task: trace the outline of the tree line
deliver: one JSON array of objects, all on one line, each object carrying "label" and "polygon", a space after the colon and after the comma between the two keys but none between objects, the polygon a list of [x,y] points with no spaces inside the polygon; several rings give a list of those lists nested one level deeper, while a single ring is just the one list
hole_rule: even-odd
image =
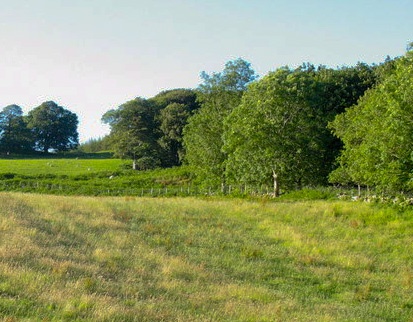
[{"label": "tree line", "polygon": [[111,130],[110,134],[106,141],[118,157],[133,159],[133,168],[142,170],[160,167],[170,167],[180,165],[184,161],[183,130],[188,120],[200,107],[196,91],[189,89],[175,89],[162,92],[152,98],[146,99],[138,97],[121,105],[116,109],[109,110],[102,117],[102,121],[110,126]]},{"label": "tree line", "polygon": [[30,111],[28,115],[24,115],[22,108],[17,105],[10,105],[3,108],[0,112],[0,153],[6,154],[13,153],[29,153],[37,151],[48,152],[51,150],[56,151],[66,151],[74,149],[79,145],[78,133],[77,129],[78,123],[78,118],[76,114],[58,105],[52,101],[47,101]]},{"label": "tree line", "polygon": [[335,183],[367,186],[389,192],[411,191],[413,187],[413,103],[413,54],[409,49],[405,56],[392,59],[388,57],[383,63],[370,65],[364,63],[337,68],[331,68],[304,63],[297,68],[281,67],[259,78],[246,60],[240,59],[228,62],[222,71],[210,74],[201,73],[202,83],[194,90],[174,90],[163,92],[150,99],[136,98],[106,113],[102,120],[110,125],[112,145],[118,155],[133,159],[135,168],[140,169],[189,164],[200,182],[212,185],[246,184],[251,185],[272,185],[275,196],[284,190]]},{"label": "tree line", "polygon": [[[259,78],[249,62],[240,59],[227,62],[221,72],[201,73],[202,82],[196,89],[175,89],[163,91],[151,98],[138,97],[106,112],[101,120],[110,126],[110,134],[103,138],[90,140],[81,146],[87,153],[101,149],[112,150],[116,156],[133,160],[133,168],[140,170],[188,164],[199,182],[209,185],[271,185],[276,196],[283,190],[334,183],[367,186],[386,192],[410,192],[413,187],[413,53],[410,47],[404,56],[392,59],[388,57],[383,63],[370,65],[361,63],[351,66],[332,68],[305,63],[297,68],[281,67]],[[3,151],[12,149],[65,150],[78,146],[77,116],[52,102],[46,102],[23,117],[20,107],[14,105],[4,108],[0,115],[0,147]]]}]

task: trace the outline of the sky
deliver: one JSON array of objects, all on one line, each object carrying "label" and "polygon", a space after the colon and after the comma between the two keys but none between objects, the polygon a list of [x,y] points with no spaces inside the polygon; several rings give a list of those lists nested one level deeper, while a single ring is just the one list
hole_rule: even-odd
[{"label": "sky", "polygon": [[99,121],[105,112],[137,97],[149,98],[164,90],[176,88],[195,88],[202,82],[199,76],[202,71],[209,73],[222,71],[226,62],[238,58],[246,59],[260,76],[285,65],[295,67],[305,62],[332,67],[351,66],[361,61],[369,64],[383,62],[386,56],[395,57],[403,55],[409,42],[413,41],[413,0],[179,0],[0,0],[0,109],[11,104],[20,105],[25,113],[47,101],[53,101],[78,115],[80,140],[84,142],[91,138],[99,138],[108,133],[110,129]]}]

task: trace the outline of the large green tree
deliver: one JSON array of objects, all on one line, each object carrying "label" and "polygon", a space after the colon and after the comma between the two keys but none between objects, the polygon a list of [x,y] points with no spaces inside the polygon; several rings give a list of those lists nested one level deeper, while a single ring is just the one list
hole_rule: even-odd
[{"label": "large green tree", "polygon": [[306,184],[316,184],[322,181],[319,174],[325,152],[323,145],[323,128],[322,113],[311,104],[314,99],[314,90],[316,84],[308,71],[293,71],[287,68],[282,68],[269,74],[259,81],[252,84],[244,96],[242,102],[226,119],[225,144],[224,150],[228,153],[228,159],[226,163],[226,172],[231,181],[239,183],[258,184],[266,184],[273,183],[275,196],[279,194],[280,185],[288,187]]},{"label": "large green tree", "polygon": [[317,68],[310,64],[304,64],[297,69],[281,68],[252,84],[245,94],[240,105],[236,107],[226,120],[224,151],[229,155],[226,164],[226,173],[230,181],[259,185],[272,183],[277,196],[281,185],[285,188],[298,188],[304,185],[317,185],[326,183],[328,174],[333,168],[333,164],[341,146],[339,141],[332,136],[326,126],[336,115],[355,103],[365,90],[374,84],[374,72],[369,66],[360,64],[355,67],[332,69],[321,66]]},{"label": "large green tree", "polygon": [[65,151],[75,149],[79,143],[77,127],[78,125],[78,118],[76,114],[58,105],[52,101],[47,101],[30,111],[27,117],[28,122],[28,126],[31,130],[35,143],[35,148],[40,151],[47,152],[51,149],[58,151]]},{"label": "large green tree", "polygon": [[344,148],[339,159],[340,167],[330,175],[330,181],[344,183],[348,182],[363,185],[373,186],[383,191],[404,191],[413,189],[412,179],[413,165],[413,52],[408,52],[405,56],[395,61],[394,66],[387,70],[381,83],[367,92],[357,105],[346,110],[346,112],[337,116],[330,126],[335,135],[343,141]]},{"label": "large green tree", "polygon": [[0,152],[27,152],[31,150],[33,146],[33,141],[31,138],[30,132],[24,119],[22,108],[16,105],[11,105],[4,107],[0,113]]},{"label": "large green tree", "polygon": [[125,158],[133,159],[133,169],[150,169],[161,165],[161,148],[158,142],[160,136],[159,129],[159,125],[156,117],[159,111],[154,103],[142,98],[137,98],[121,105],[118,109],[114,109],[107,112],[102,116],[102,121],[111,127],[110,139],[112,143],[112,147],[117,156]]},{"label": "large green tree", "polygon": [[204,72],[200,74],[203,82],[198,88],[198,97],[201,107],[188,121],[188,125],[184,129],[184,145],[186,149],[186,159],[196,172],[201,179],[205,182],[216,184],[223,182],[225,166],[226,154],[222,149],[224,142],[222,137],[223,133],[223,124],[224,120],[239,103],[249,83],[256,79],[256,75],[250,64],[241,58],[227,63],[223,71],[219,73],[214,73],[210,75]]}]

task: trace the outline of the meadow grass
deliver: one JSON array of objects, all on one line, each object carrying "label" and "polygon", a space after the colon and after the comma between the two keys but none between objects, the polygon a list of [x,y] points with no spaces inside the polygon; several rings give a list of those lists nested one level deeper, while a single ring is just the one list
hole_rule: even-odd
[{"label": "meadow grass", "polygon": [[355,202],[333,201],[278,202],[201,198],[65,197],[0,192],[0,318],[7,321],[321,321],[411,321],[413,314],[413,256],[411,248],[413,236],[412,212],[401,212],[389,207],[379,207]]}]

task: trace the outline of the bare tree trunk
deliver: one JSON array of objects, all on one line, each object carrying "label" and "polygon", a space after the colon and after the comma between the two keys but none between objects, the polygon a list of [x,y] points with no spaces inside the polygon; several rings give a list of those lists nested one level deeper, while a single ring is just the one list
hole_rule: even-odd
[{"label": "bare tree trunk", "polygon": [[274,169],[273,171],[273,175],[274,191],[274,197],[278,197],[280,194],[280,190],[279,185],[278,176],[275,171]]}]

